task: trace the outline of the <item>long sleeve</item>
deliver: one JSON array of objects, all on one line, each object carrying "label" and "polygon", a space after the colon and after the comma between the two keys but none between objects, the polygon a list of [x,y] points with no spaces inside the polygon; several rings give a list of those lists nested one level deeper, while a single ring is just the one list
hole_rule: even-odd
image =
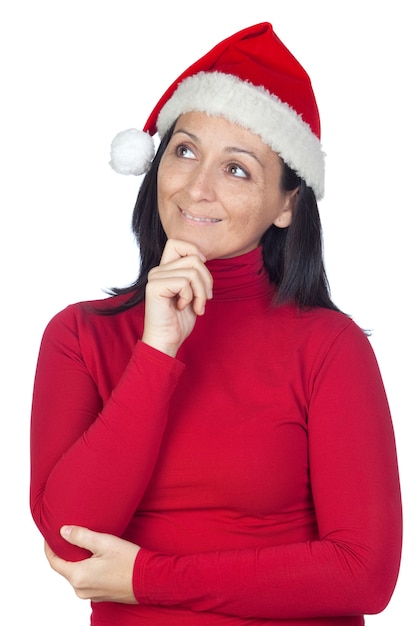
[{"label": "long sleeve", "polygon": [[44,334],[39,355],[34,387],[31,434],[31,507],[35,521],[51,547],[66,559],[85,558],[85,552],[60,539],[59,528],[64,524],[77,524],[119,535],[125,530],[146,488],[156,460],[166,425],[169,399],[182,370],[181,364],[138,341],[130,325],[122,317],[86,316],[95,320],[95,327],[84,320],[83,307],[69,307],[51,321]]},{"label": "long sleeve", "polygon": [[[138,554],[134,572],[134,589],[139,603],[185,607],[194,611],[210,611],[234,616],[285,619],[359,615],[379,612],[385,607],[392,593],[398,573],[401,545],[401,505],[395,444],[390,414],[378,367],[368,340],[354,324],[348,324],[325,351],[306,371],[315,373],[305,375],[304,387],[308,387],[308,438],[309,470],[319,535],[313,540],[233,550],[210,550],[181,555],[142,550]],[[272,360],[264,354],[266,369]],[[308,361],[308,351],[303,356]]]}]

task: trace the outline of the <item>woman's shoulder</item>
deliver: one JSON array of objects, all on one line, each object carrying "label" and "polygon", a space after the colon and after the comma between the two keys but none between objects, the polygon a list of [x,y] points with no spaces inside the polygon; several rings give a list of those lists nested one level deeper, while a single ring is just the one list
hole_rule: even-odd
[{"label": "woman's shoulder", "polygon": [[129,299],[129,295],[124,294],[97,299],[81,301],[69,304],[54,315],[48,323],[45,329],[45,334],[59,334],[68,333],[80,336],[86,333],[93,332],[96,334],[102,332],[106,334],[111,333],[112,329],[119,332],[121,328],[132,325],[136,326],[143,318],[143,308],[142,304],[136,305],[124,311],[118,312],[114,312]]},{"label": "woman's shoulder", "polygon": [[97,385],[104,385],[111,381],[115,384],[125,367],[143,333],[143,306],[139,304],[125,311],[111,314],[111,310],[123,304],[125,298],[117,296],[109,298],[71,303],[54,315],[46,326],[41,340],[39,359],[43,362],[56,363],[58,367],[79,369],[91,376]]},{"label": "woman's shoulder", "polygon": [[299,346],[321,352],[325,352],[332,347],[340,349],[341,345],[345,345],[350,349],[368,349],[369,341],[367,329],[361,328],[352,316],[339,311],[320,307],[314,307],[302,309],[293,306],[289,306],[284,314],[287,319],[287,330],[293,337],[294,342]]},{"label": "woman's shoulder", "polygon": [[333,332],[338,333],[351,328],[353,332],[359,331],[363,332],[351,316],[338,310],[321,307],[317,306],[313,307],[300,308],[295,305],[288,304],[282,307],[278,307],[286,318],[291,321],[294,325],[304,329],[308,332],[313,331],[328,334]]}]

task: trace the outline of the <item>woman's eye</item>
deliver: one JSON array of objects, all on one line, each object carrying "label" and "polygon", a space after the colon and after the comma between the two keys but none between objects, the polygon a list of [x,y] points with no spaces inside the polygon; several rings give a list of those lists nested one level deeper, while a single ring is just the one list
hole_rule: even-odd
[{"label": "woman's eye", "polygon": [[248,174],[243,168],[236,164],[230,164],[227,169],[233,176],[238,177],[244,178],[248,178]]},{"label": "woman's eye", "polygon": [[195,156],[192,150],[185,145],[181,144],[176,149],[176,155],[182,158],[187,158],[191,159],[196,157]]}]

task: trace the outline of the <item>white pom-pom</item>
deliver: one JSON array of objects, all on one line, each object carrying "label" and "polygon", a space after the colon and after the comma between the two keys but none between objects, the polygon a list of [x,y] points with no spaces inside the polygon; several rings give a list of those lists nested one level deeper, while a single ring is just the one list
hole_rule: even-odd
[{"label": "white pom-pom", "polygon": [[132,128],[118,133],[113,140],[111,146],[111,157],[110,164],[113,169],[118,173],[126,175],[132,174],[137,176],[147,172],[155,154],[155,148],[153,139],[148,133]]}]

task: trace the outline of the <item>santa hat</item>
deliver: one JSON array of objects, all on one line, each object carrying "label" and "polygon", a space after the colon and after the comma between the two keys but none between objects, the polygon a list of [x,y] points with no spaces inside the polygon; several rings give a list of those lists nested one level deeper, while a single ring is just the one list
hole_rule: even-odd
[{"label": "santa hat", "polygon": [[275,34],[270,23],[261,23],[242,30],[221,42],[181,74],[162,96],[150,115],[141,133],[133,128],[118,134],[112,142],[111,166],[119,173],[139,175],[147,171],[154,155],[154,149],[152,137],[155,133],[162,137],[181,114],[196,111],[223,117],[259,135],[314,191],[318,200],[324,196],[324,156],[320,141],[320,121],[317,105],[308,74]]}]

